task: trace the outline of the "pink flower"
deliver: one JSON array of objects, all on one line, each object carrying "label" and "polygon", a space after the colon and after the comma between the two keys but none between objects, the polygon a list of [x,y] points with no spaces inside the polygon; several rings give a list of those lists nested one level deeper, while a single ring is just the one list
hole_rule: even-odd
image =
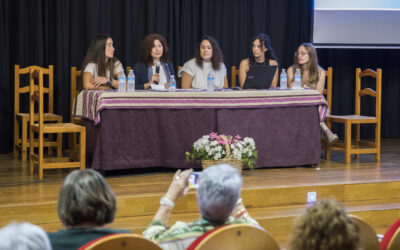
[{"label": "pink flower", "polygon": [[238,135],[236,135],[235,138],[236,140],[240,140],[242,138]]},{"label": "pink flower", "polygon": [[213,132],[209,134],[211,140],[216,139],[218,137],[217,133]]},{"label": "pink flower", "polygon": [[219,145],[224,145],[227,143],[223,140],[219,139],[218,142]]}]

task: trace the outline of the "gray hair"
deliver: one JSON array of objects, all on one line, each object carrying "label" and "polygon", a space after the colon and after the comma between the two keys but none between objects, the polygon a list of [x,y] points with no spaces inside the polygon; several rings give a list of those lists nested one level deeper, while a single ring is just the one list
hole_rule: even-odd
[{"label": "gray hair", "polygon": [[222,224],[226,221],[232,212],[240,195],[242,183],[241,176],[238,171],[228,164],[221,164],[209,167],[202,171],[199,178],[199,187],[197,191],[197,200],[201,215],[205,219],[213,222]]},{"label": "gray hair", "polygon": [[6,226],[0,230],[0,249],[5,250],[52,250],[50,242],[46,233],[41,227],[25,222],[23,223],[11,223]]},{"label": "gray hair", "polygon": [[83,223],[93,224],[95,226],[100,226],[112,222],[114,218],[116,210],[116,200],[115,195],[104,178],[96,171],[89,169],[84,171],[76,170],[72,171],[66,178],[62,187],[61,188],[58,200],[58,214],[61,221],[65,226],[70,227],[78,226]]}]

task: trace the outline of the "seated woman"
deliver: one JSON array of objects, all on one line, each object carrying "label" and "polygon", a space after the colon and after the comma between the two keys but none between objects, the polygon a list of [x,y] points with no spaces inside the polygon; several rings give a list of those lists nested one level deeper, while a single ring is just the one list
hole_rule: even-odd
[{"label": "seated woman", "polygon": [[[292,87],[294,83],[294,77],[296,69],[300,69],[301,75],[302,75],[301,86],[307,88],[314,89],[323,94],[324,87],[325,83],[325,72],[318,64],[318,59],[316,50],[314,46],[310,43],[302,43],[298,48],[294,56],[294,65],[288,68],[287,72],[288,82],[288,88]],[[332,133],[325,123],[321,122],[320,125],[324,135],[327,139],[329,144],[333,144],[338,140],[338,136]]]},{"label": "seated woman", "polygon": [[176,201],[186,193],[185,190],[187,186],[189,177],[192,171],[191,169],[182,172],[178,170],[175,175],[165,196],[161,198],[160,203],[161,204],[152,222],[143,233],[145,237],[158,243],[165,249],[185,249],[195,240],[204,233],[224,224],[243,223],[258,225],[256,221],[249,216],[239,196],[241,191],[242,180],[238,171],[231,166],[226,164],[222,164],[209,167],[202,171],[199,177],[199,187],[197,190],[197,201],[201,216],[198,220],[189,223],[177,222],[170,227],[167,227],[167,222]]},{"label": "seated woman", "polygon": [[131,233],[126,230],[120,230],[105,228],[104,225],[110,223],[114,220],[116,209],[116,202],[115,195],[104,178],[96,171],[90,169],[82,171],[76,169],[67,176],[61,188],[58,199],[58,215],[62,223],[67,229],[48,234],[53,249],[77,249],[81,246],[93,240],[109,234],[120,233]]},{"label": "seated woman", "polygon": [[168,88],[168,84],[170,80],[170,76],[175,74],[173,64],[169,60],[168,50],[168,46],[166,41],[164,37],[159,34],[148,34],[144,39],[141,44],[140,55],[140,61],[134,64],[134,68],[136,80],[136,89],[146,89],[150,88],[152,83],[162,85],[166,88]]},{"label": "seated woman", "polygon": [[225,64],[223,62],[223,54],[217,42],[213,37],[209,36],[204,36],[196,47],[195,52],[195,58],[192,59],[185,63],[181,70],[180,75],[182,78],[182,88],[187,89],[191,88],[202,89],[207,89],[207,77],[210,71],[214,71],[215,82],[215,88],[227,88],[228,86],[227,75],[226,77],[227,72]]},{"label": "seated woman", "polygon": [[337,202],[333,200],[323,200],[317,202],[306,210],[305,214],[295,220],[291,237],[288,249],[293,250],[317,250],[321,249],[330,250],[342,249],[351,250],[358,250],[359,234],[359,230],[356,224],[354,224],[348,216],[343,207]]},{"label": "seated woman", "polygon": [[123,72],[123,68],[122,65],[118,59],[114,57],[114,53],[113,40],[109,35],[105,34],[97,34],[91,41],[90,45],[85,58],[82,64],[83,74],[82,78],[83,84],[83,89],[93,89],[100,90],[114,88],[118,88],[118,77],[120,72]]},{"label": "seated woman", "polygon": [[[251,66],[256,65],[278,65],[277,58],[271,46],[269,36],[263,33],[260,33],[253,37],[250,45],[249,56],[245,59],[241,61],[239,68],[239,79],[240,87],[243,88],[247,75],[247,73],[250,69]],[[272,82],[269,87],[269,83],[266,83],[266,88],[273,87],[277,87],[278,79],[278,73],[279,69],[277,68]]]}]

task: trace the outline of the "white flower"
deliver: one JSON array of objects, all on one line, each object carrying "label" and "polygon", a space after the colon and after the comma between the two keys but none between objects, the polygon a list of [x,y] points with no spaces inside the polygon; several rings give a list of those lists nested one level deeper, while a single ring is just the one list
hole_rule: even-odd
[{"label": "white flower", "polygon": [[215,153],[214,160],[218,160],[221,159],[222,155],[219,153],[217,153],[216,155]]},{"label": "white flower", "polygon": [[206,145],[204,148],[207,153],[210,151],[210,146]]},{"label": "white flower", "polygon": [[218,141],[215,140],[211,142],[210,145],[211,146],[217,146],[218,145]]},{"label": "white flower", "polygon": [[244,142],[250,144],[251,146],[255,146],[255,143],[253,139],[249,137],[245,137],[243,140]]},{"label": "white flower", "polygon": [[235,149],[234,149],[232,153],[233,157],[238,160],[241,160],[242,156],[241,152],[239,150]]}]

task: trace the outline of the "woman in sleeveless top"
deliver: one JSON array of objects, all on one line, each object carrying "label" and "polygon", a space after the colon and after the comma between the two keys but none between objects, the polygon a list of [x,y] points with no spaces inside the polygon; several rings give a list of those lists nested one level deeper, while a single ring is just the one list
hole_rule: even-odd
[{"label": "woman in sleeveless top", "polygon": [[169,61],[168,49],[168,45],[166,39],[162,35],[158,34],[148,34],[143,40],[141,44],[140,53],[140,61],[135,63],[134,68],[136,79],[136,89],[147,89],[151,87],[151,84],[156,84],[161,85],[167,88],[170,80],[170,76],[175,74],[174,71],[174,67],[171,61]]},{"label": "woman in sleeveless top", "polygon": [[[302,87],[307,88],[314,89],[320,92],[322,96],[323,92],[325,83],[325,72],[318,64],[318,59],[316,50],[314,46],[310,43],[302,43],[298,48],[294,56],[294,64],[287,70],[288,82],[288,87],[292,87],[294,83],[294,76],[296,69],[300,69],[302,77]],[[321,122],[320,125],[324,136],[326,137],[329,144],[332,144],[338,141],[338,136],[329,129],[324,122]]]},{"label": "woman in sleeveless top", "polygon": [[[278,65],[277,58],[270,44],[270,40],[269,36],[263,33],[260,33],[253,37],[250,46],[249,57],[241,61],[239,68],[239,79],[240,87],[244,87],[243,86],[247,76],[247,73],[252,65]],[[270,87],[277,87],[278,79],[278,67],[277,69]]]}]

